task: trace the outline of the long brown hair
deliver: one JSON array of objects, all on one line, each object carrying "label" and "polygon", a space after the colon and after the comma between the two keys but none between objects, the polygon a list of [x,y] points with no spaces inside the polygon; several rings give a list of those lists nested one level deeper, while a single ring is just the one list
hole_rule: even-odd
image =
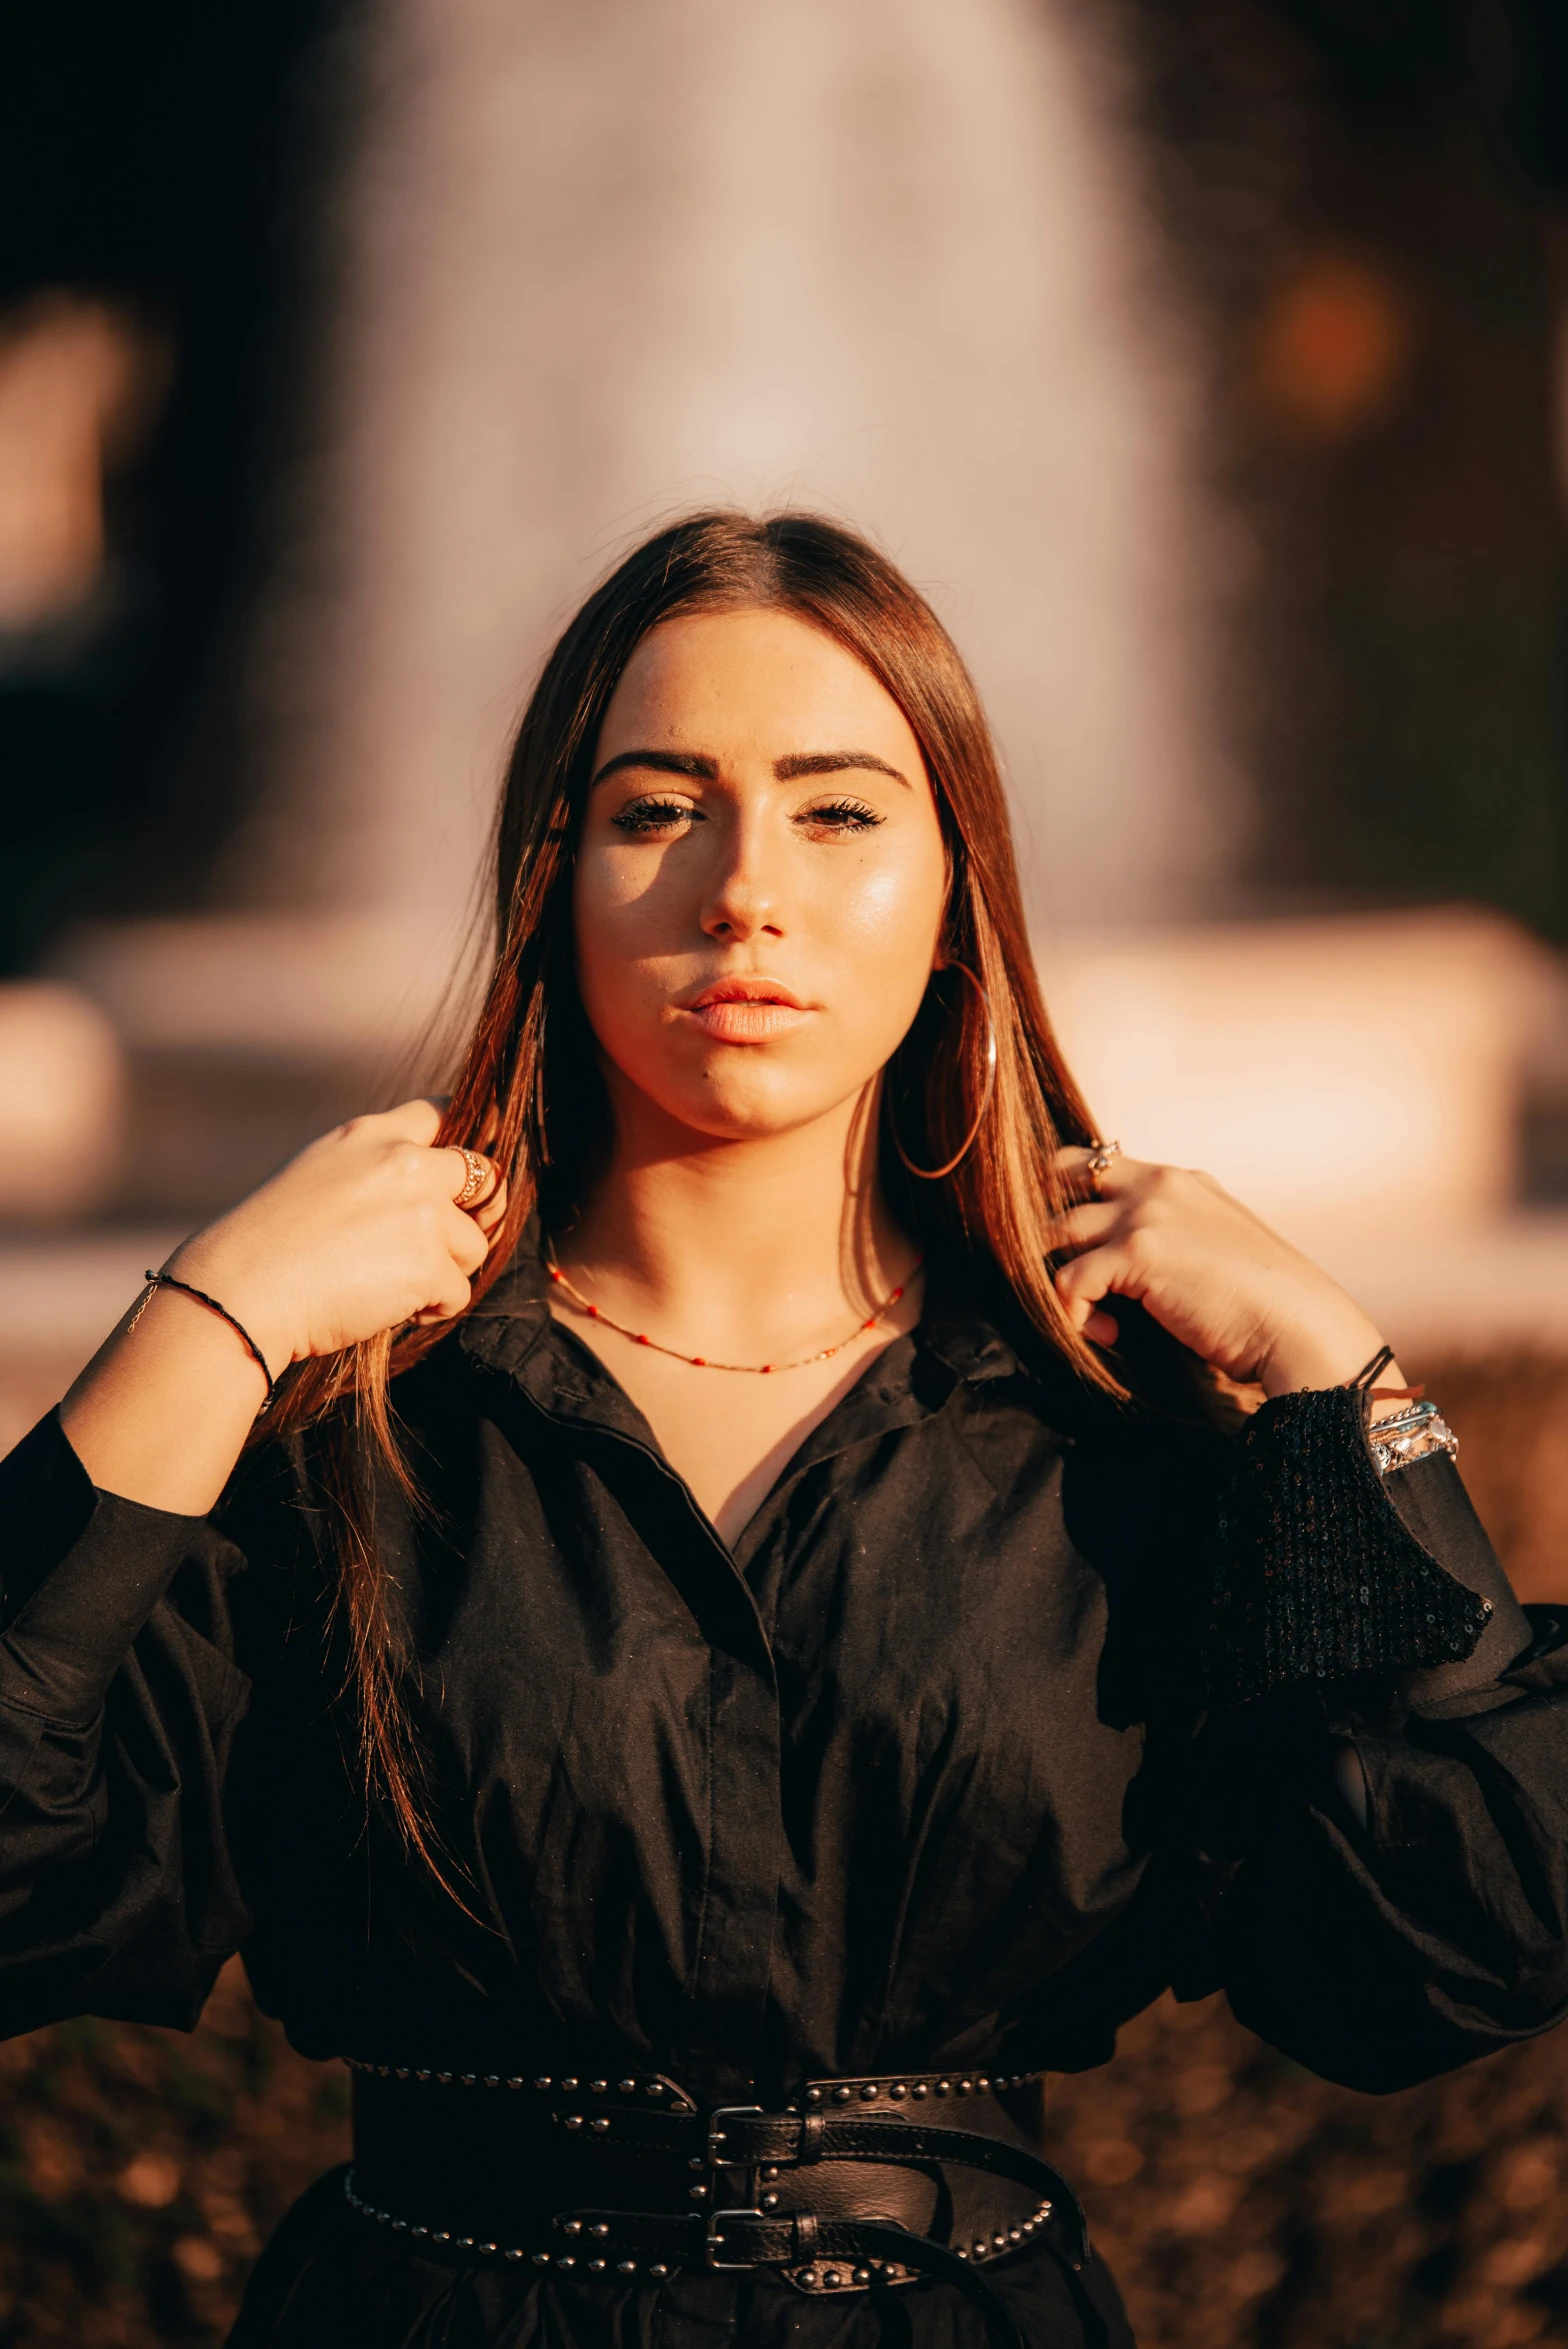
[{"label": "long brown hair", "polygon": [[[440,1139],[486,1150],[508,1175],[510,1202],[473,1291],[477,1302],[502,1270],[531,1214],[556,1228],[580,1199],[609,1146],[609,1108],[576,987],[570,907],[574,850],[599,733],[611,697],[637,645],[658,624],[682,614],[754,607],[787,611],[823,631],[865,664],[899,706],[922,747],[950,860],[944,959],[973,971],[988,1000],[997,1053],[993,1094],[972,1149],[944,1180],[912,1181],[891,1145],[888,1119],[917,1164],[941,1165],[957,1150],[982,1104],[987,1070],[987,1012],[978,994],[950,972],[938,972],[883,1087],[882,1175],[895,1210],[926,1247],[957,1247],[1005,1284],[1043,1339],[1096,1386],[1117,1384],[1065,1316],[1050,1280],[1051,1218],[1063,1203],[1053,1161],[1060,1144],[1090,1140],[1093,1128],[1045,1016],[1027,933],[1003,785],[986,719],[962,658],[929,605],[886,557],[849,531],[803,512],[758,519],[717,510],[665,527],[627,557],[581,607],[550,654],[520,724],[506,773],[495,846],[496,948],[486,996],[456,1075]],[[393,1433],[387,1382],[441,1340],[442,1329],[408,1329],[294,1368],[267,1427],[276,1434],[324,1421],[327,1479],[340,1506],[340,1609],[348,1634],[365,1764],[411,1844],[431,1859],[399,1697],[403,1662],[391,1629],[386,1583],[353,1467],[353,1421],[407,1493],[414,1488]]]}]

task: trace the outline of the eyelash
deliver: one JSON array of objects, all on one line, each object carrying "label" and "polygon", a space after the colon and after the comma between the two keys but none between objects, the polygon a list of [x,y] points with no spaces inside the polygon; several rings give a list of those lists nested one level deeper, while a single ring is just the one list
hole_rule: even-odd
[{"label": "eyelash", "polygon": [[669,829],[692,814],[692,810],[680,803],[650,799],[631,802],[611,819],[617,827],[628,833],[637,834]]},{"label": "eyelash", "polygon": [[[633,836],[667,831],[692,818],[697,812],[685,804],[667,800],[646,799],[629,803],[611,819],[616,827]],[[809,823],[838,825],[845,831],[864,831],[881,824],[885,819],[867,803],[844,797],[814,804],[797,819]]]},{"label": "eyelash", "polygon": [[826,819],[846,819],[845,828],[852,830],[866,830],[880,824],[884,819],[876,810],[863,802],[848,798],[841,798],[818,804],[809,811],[809,817],[819,821]]}]

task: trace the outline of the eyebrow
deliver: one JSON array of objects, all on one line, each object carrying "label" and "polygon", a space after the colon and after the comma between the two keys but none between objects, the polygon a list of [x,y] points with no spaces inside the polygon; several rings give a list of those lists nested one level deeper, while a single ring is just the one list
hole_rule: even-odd
[{"label": "eyebrow", "polygon": [[[908,778],[899,770],[873,753],[857,750],[788,755],[774,762],[773,773],[779,781],[856,770],[868,770],[886,774],[908,787]],[[651,749],[634,749],[615,755],[592,777],[592,788],[619,771],[637,768],[711,781],[717,778],[718,762],[707,755]]]},{"label": "eyebrow", "polygon": [[899,770],[875,754],[860,750],[786,756],[774,763],[774,775],[781,781],[812,775],[822,775],[857,769],[883,773],[908,786],[908,778]]},{"label": "eyebrow", "polygon": [[633,749],[614,756],[593,776],[591,789],[617,772],[630,768],[648,769],[704,780],[715,780],[718,772],[717,761],[704,755],[651,749]]}]

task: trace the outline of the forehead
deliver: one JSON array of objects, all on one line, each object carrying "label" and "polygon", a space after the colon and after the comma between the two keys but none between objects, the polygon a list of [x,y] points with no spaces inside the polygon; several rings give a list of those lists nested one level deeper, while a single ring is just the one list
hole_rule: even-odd
[{"label": "forehead", "polygon": [[919,761],[915,738],[899,706],[865,665],[827,634],[787,612],[747,609],[686,615],[663,622],[641,641],[622,676],[602,723],[600,757],[634,745],[711,751],[754,744],[785,752],[843,747],[852,742]]}]

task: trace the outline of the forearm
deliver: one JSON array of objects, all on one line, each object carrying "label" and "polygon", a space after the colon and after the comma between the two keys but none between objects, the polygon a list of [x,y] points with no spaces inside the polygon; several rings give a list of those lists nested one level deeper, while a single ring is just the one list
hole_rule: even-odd
[{"label": "forearm", "polygon": [[62,1405],[61,1425],[95,1487],[149,1507],[184,1515],[206,1515],[228,1482],[268,1391],[264,1374],[233,1329],[217,1315],[179,1291],[159,1289],[127,1315],[74,1384]]},{"label": "forearm", "polygon": [[[1339,1386],[1352,1381],[1380,1354],[1384,1341],[1375,1324],[1349,1296],[1326,1282],[1320,1294],[1308,1294],[1271,1342],[1257,1367],[1256,1380],[1270,1399],[1288,1393]],[[1404,1389],[1408,1385],[1398,1363],[1390,1359],[1376,1377],[1377,1398],[1370,1404],[1371,1422],[1396,1414],[1404,1405],[1387,1391]]]}]

